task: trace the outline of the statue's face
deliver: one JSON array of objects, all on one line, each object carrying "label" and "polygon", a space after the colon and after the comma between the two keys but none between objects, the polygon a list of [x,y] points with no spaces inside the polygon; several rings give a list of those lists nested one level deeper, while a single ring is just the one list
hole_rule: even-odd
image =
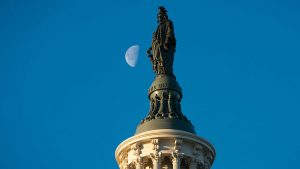
[{"label": "statue's face", "polygon": [[161,13],[160,12],[157,16],[158,22],[162,22],[165,18],[165,16]]}]

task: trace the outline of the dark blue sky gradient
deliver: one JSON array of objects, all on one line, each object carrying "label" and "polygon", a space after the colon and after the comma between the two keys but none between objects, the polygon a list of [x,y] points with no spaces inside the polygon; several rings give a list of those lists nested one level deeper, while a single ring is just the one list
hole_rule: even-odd
[{"label": "dark blue sky gradient", "polygon": [[[300,66],[300,3],[295,0],[275,0],[225,1],[220,0],[190,1],[154,1],[150,0],[104,1],[61,0],[57,1],[4,1],[0,1],[0,164],[0,169],[87,169],[118,168],[114,158],[115,147],[125,139],[133,135],[137,125],[148,112],[147,90],[154,78],[149,60],[144,53],[151,43],[152,33],[157,25],[156,20],[157,6],[162,5],[168,8],[170,18],[174,23],[178,43],[174,66],[175,73],[184,93],[182,103],[183,111],[195,126],[198,134],[211,142],[216,147],[217,155],[213,169],[280,169],[284,168],[299,169],[300,151]],[[129,67],[123,58],[127,48],[136,44],[141,46],[139,61],[136,68]]]}]

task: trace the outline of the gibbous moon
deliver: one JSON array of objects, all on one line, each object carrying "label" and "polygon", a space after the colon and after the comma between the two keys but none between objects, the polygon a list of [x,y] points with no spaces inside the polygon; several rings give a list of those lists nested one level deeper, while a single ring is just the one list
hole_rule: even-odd
[{"label": "gibbous moon", "polygon": [[139,45],[134,45],[127,49],[125,56],[125,59],[128,65],[132,67],[135,67],[137,63],[138,59],[139,51],[140,48]]}]

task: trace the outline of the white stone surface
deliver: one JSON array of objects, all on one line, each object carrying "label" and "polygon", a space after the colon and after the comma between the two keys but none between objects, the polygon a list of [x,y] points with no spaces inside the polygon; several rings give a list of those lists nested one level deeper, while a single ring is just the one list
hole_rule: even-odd
[{"label": "white stone surface", "polygon": [[[185,162],[187,166],[191,169],[201,168],[205,169],[209,169],[213,162],[215,157],[215,151],[211,144],[202,138],[192,133],[187,132],[179,130],[167,129],[161,129],[159,130],[155,130],[144,132],[127,139],[120,144],[116,150],[115,155],[117,162],[121,169],[157,169],[166,168],[181,169],[180,166],[186,166],[180,163]],[[187,167],[183,167],[183,169]]]}]

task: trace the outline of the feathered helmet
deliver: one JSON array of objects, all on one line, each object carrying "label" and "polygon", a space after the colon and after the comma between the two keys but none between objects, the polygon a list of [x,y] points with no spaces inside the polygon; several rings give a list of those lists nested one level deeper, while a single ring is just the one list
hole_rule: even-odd
[{"label": "feathered helmet", "polygon": [[167,12],[168,12],[165,7],[161,6],[159,8],[158,6],[159,13],[158,11],[158,15],[160,14],[163,15],[167,20],[168,18]]}]

